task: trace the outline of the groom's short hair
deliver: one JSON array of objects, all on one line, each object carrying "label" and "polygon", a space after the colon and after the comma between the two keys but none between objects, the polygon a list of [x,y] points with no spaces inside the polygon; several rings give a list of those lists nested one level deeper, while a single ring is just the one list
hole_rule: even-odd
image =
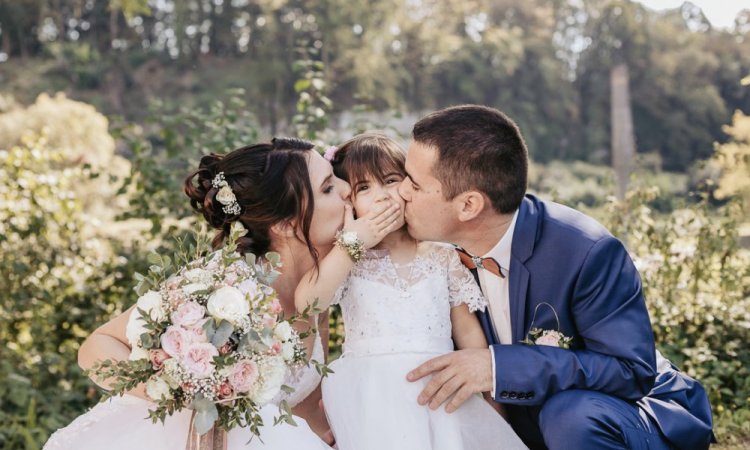
[{"label": "groom's short hair", "polygon": [[475,189],[485,193],[490,199],[493,207],[497,212],[505,214],[513,212],[519,207],[527,189],[528,159],[527,147],[517,125],[507,116],[497,109],[476,105],[463,105],[446,108],[428,115],[414,125],[412,135],[415,142],[434,148],[439,153],[432,174],[441,182],[444,196],[448,201],[468,190]]}]

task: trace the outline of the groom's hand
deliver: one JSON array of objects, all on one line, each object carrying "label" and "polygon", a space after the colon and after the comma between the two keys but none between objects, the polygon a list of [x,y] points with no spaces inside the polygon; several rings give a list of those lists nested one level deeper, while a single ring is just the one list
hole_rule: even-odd
[{"label": "groom's hand", "polygon": [[489,349],[463,349],[427,361],[407,375],[407,380],[414,382],[432,373],[432,377],[418,397],[418,404],[424,405],[429,403],[429,407],[434,410],[450,398],[445,411],[449,413],[456,411],[472,394],[490,391],[493,387],[491,353]]}]

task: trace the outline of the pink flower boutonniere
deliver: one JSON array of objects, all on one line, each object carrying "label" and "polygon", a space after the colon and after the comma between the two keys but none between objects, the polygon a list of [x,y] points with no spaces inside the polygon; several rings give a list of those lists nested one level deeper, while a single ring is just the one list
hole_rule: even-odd
[{"label": "pink flower boutonniere", "polygon": [[[531,327],[525,339],[520,342],[529,345],[542,345],[569,349],[573,337],[568,337],[559,331],[560,329],[559,319],[555,310],[549,303],[543,302],[535,307],[534,315],[532,319]],[[557,330],[546,330],[533,326],[538,308],[543,305],[545,305],[551,308],[557,322]]]}]

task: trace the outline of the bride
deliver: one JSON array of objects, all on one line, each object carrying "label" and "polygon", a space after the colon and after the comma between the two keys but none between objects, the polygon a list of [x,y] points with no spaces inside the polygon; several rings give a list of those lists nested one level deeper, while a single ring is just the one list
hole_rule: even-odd
[{"label": "bride", "polygon": [[[287,317],[295,313],[294,291],[303,274],[317,265],[319,259],[330,251],[337,231],[343,224],[345,205],[350,193],[349,185],[333,175],[330,164],[313,149],[313,144],[298,139],[275,139],[270,143],[244,147],[223,155],[210,155],[202,158],[198,170],[186,179],[184,187],[192,205],[218,233],[213,242],[215,248],[220,246],[228,235],[232,222],[239,220],[249,232],[238,241],[239,251],[261,255],[273,250],[281,255],[282,273],[274,284]],[[186,447],[191,411],[176,412],[163,423],[152,424],[147,411],[154,405],[148,400],[142,385],[127,394],[99,404],[51,436],[43,449],[110,450],[145,448],[159,450],[182,450]],[[331,443],[332,439],[325,417],[318,405],[320,398],[320,377],[311,365],[302,367],[285,382],[296,390],[284,397],[292,408],[297,426],[285,424],[272,425],[279,408],[272,403],[261,410],[265,425],[261,428],[259,440],[248,429],[234,428],[228,434],[228,449],[253,449],[280,450],[290,448],[302,450],[330,449],[319,436]],[[97,329],[83,344],[79,352],[79,365],[85,369],[104,359],[120,360],[129,358],[130,350],[124,333],[132,308]],[[211,182],[219,172],[223,171],[240,207],[239,214],[225,213]],[[320,320],[323,333],[308,337],[305,343],[308,357],[323,362],[326,352],[322,343],[327,341],[327,315]],[[108,389],[108,380],[94,379],[103,388]]]}]

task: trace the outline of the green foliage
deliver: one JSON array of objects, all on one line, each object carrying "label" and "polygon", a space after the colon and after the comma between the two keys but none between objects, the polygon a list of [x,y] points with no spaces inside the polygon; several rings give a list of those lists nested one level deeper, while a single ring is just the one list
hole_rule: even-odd
[{"label": "green foliage", "polygon": [[738,111],[734,114],[732,126],[724,126],[726,132],[732,137],[731,141],[721,145],[717,145],[714,160],[722,172],[715,195],[719,198],[725,198],[738,195],[742,200],[745,211],[750,211],[750,117]]},{"label": "green foliage", "polygon": [[26,101],[47,90],[62,89],[105,110],[141,120],[150,100],[157,98],[176,104],[202,107],[210,104],[228,88],[244,88],[246,105],[273,134],[296,131],[309,137],[323,128],[331,113],[344,112],[361,103],[380,111],[392,109],[419,113],[451,104],[478,103],[500,107],[519,123],[536,161],[581,160],[600,164],[609,161],[610,131],[609,72],[615,64],[624,63],[629,67],[633,118],[639,151],[658,153],[666,170],[685,171],[696,161],[710,156],[714,141],[727,141],[722,129],[736,109],[750,114],[750,91],[739,83],[750,71],[750,31],[747,14],[739,16],[735,30],[715,29],[691,3],[659,13],[630,0],[547,1],[543,0],[453,0],[431,1],[383,0],[331,0],[312,2],[289,0],[150,2],[143,0],[113,0],[102,2],[61,2],[57,0],[30,0],[0,3],[0,32],[9,61],[3,64],[2,88]]},{"label": "green foliage", "polygon": [[123,141],[131,155],[132,169],[124,181],[122,192],[132,191],[129,208],[121,218],[143,218],[150,220],[152,236],[156,237],[189,226],[189,222],[181,225],[179,220],[193,217],[190,206],[183,192],[182,183],[191,170],[198,167],[199,157],[212,153],[225,153],[237,148],[257,142],[258,136],[258,127],[252,114],[248,111],[243,90],[230,90],[227,101],[216,100],[207,108],[181,108],[179,112],[170,115],[162,103],[155,103],[144,125],[124,123],[118,126],[114,134]]},{"label": "green foliage", "polygon": [[44,138],[25,138],[21,144],[0,152],[0,291],[0,341],[3,345],[0,367],[0,448],[40,448],[50,432],[66,423],[95,401],[96,392],[76,365],[79,342],[93,329],[119,310],[128,291],[134,268],[140,262],[137,255],[121,256],[124,246],[93,234],[82,217],[83,203],[75,193],[75,186],[92,175],[84,166],[67,166],[65,152],[49,147]]},{"label": "green foliage", "polygon": [[733,202],[716,210],[705,201],[664,214],[658,214],[648,206],[658,195],[658,189],[651,188],[630,192],[624,202],[608,204],[600,214],[604,224],[617,235],[624,238],[641,275],[657,343],[661,351],[682,370],[701,381],[707,389],[716,416],[720,419],[716,430],[719,438],[741,432],[749,437],[746,421],[750,408],[750,348],[746,345],[750,338],[750,252],[738,246],[738,221],[742,216],[740,206]]},{"label": "green foliage", "polygon": [[318,133],[326,129],[328,124],[328,117],[327,113],[332,107],[332,101],[325,95],[326,85],[324,77],[324,64],[320,61],[313,59],[318,53],[316,49],[307,45],[302,45],[298,48],[301,58],[295,62],[293,67],[298,77],[293,87],[298,96],[297,107],[297,112],[293,117],[293,122],[296,128],[296,136],[313,141],[317,139]]}]

